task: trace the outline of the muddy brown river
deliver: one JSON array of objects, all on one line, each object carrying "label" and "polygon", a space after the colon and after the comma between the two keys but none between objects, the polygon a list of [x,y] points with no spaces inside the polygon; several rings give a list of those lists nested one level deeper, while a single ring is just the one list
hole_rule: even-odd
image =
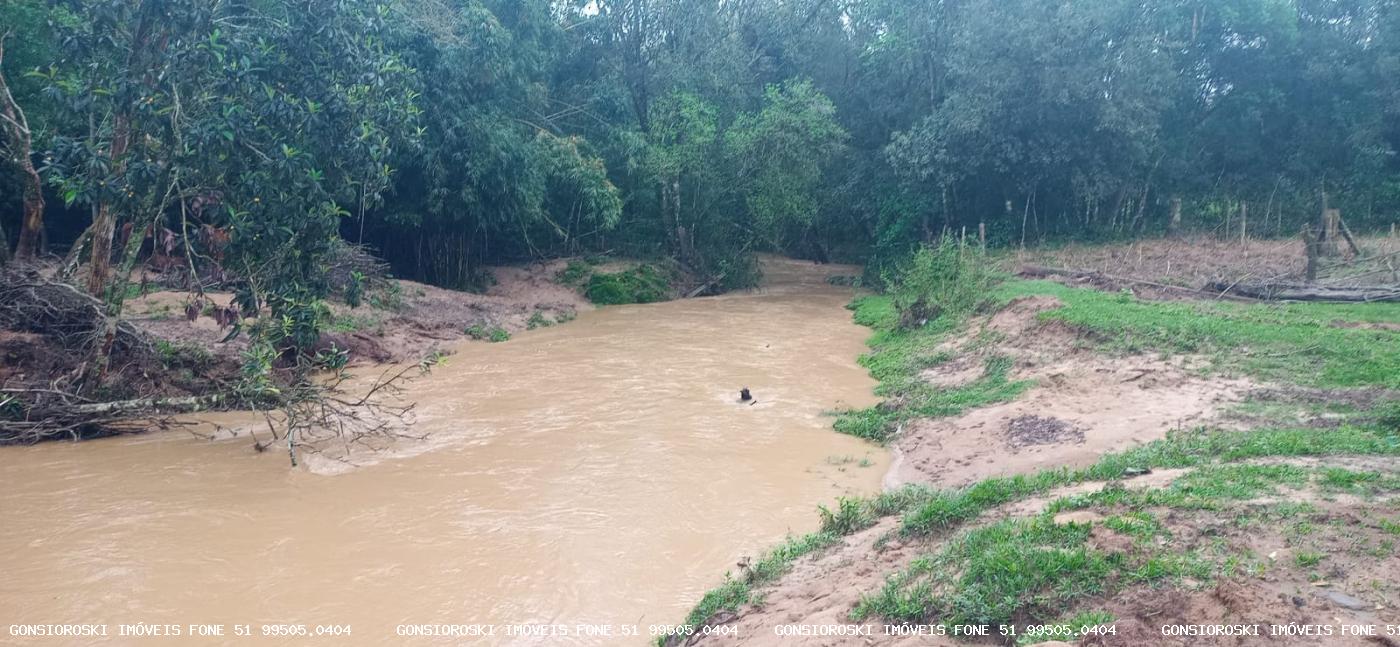
[{"label": "muddy brown river", "polygon": [[[832,432],[828,409],[872,404],[874,383],[856,363],[868,331],[853,324],[844,306],[852,291],[824,283],[830,267],[772,260],[766,288],[750,293],[592,311],[565,325],[522,333],[504,344],[466,343],[430,376],[409,387],[427,443],[399,448],[352,469],[289,468],[285,452],[254,453],[247,439],[210,442],[180,431],[85,442],[0,449],[0,644],[643,644],[652,625],[674,623],[742,557],[816,527],[815,506],[845,494],[877,491],[888,460],[884,449]],[[106,624],[107,637],[15,637],[11,624]],[[476,639],[400,635],[425,624],[495,624],[496,637]],[[349,626],[349,636],[263,637],[274,624]],[[565,625],[568,636],[506,636],[507,625]],[[122,625],[176,625],[177,637],[121,636]],[[190,624],[223,625],[224,636],[190,637]],[[759,404],[746,407],[735,400],[738,387],[750,386]]]}]

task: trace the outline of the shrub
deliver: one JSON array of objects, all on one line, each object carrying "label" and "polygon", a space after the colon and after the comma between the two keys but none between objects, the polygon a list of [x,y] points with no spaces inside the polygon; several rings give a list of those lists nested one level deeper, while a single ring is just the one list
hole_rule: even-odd
[{"label": "shrub", "polygon": [[554,322],[543,315],[543,313],[536,311],[530,317],[526,325],[528,330],[532,330],[543,327],[548,327],[554,324]]},{"label": "shrub", "polygon": [[592,269],[588,263],[576,260],[571,260],[563,270],[560,270],[556,276],[556,281],[564,285],[574,287],[582,284],[592,273]]},{"label": "shrub", "polygon": [[662,272],[650,265],[641,265],[635,268],[615,273],[596,273],[589,278],[584,293],[593,303],[601,305],[613,305],[637,303],[650,303],[666,300],[669,296],[669,282]]},{"label": "shrub", "polygon": [[474,340],[486,340],[492,342],[500,342],[507,341],[510,337],[509,332],[498,326],[488,328],[479,324],[466,327],[465,333]]},{"label": "shrub", "polygon": [[971,312],[985,300],[989,289],[994,282],[994,274],[979,248],[961,245],[952,236],[945,236],[935,245],[927,245],[920,248],[892,274],[884,278],[893,303],[900,315],[900,326],[906,328],[916,327],[945,315],[957,315]]}]

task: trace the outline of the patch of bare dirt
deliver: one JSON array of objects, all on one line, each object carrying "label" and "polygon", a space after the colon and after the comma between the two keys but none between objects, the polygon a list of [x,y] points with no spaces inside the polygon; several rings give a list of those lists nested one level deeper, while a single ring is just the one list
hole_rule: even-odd
[{"label": "patch of bare dirt", "polygon": [[1064,443],[1078,443],[1084,441],[1084,432],[1072,424],[1056,418],[1033,415],[1025,415],[1011,419],[1006,426],[1007,445],[1016,449],[1030,446],[1049,445]]},{"label": "patch of bare dirt", "polygon": [[[1151,356],[1108,357],[1087,350],[1089,341],[1073,328],[1057,320],[1042,320],[1040,315],[1061,305],[1053,296],[1020,298],[981,322],[974,323],[967,334],[946,344],[948,350],[977,347],[945,364],[924,371],[923,377],[935,386],[950,387],[976,379],[985,358],[996,354],[1010,357],[1014,364],[1012,379],[1032,379],[1036,384],[1014,401],[982,407],[953,418],[913,420],[893,443],[899,457],[885,481],[887,488],[905,483],[962,485],[986,478],[1061,466],[1080,467],[1093,463],[1104,453],[1121,451],[1162,437],[1172,429],[1191,427],[1216,418],[1225,406],[1239,400],[1255,386],[1246,380],[1204,377],[1189,369],[1190,358],[1163,359]],[[975,344],[987,332],[995,333],[995,344]]]},{"label": "patch of bare dirt", "polygon": [[[318,348],[334,347],[349,351],[351,363],[385,363],[415,360],[466,337],[467,327],[501,328],[513,334],[526,329],[531,318],[537,315],[550,323],[567,319],[594,307],[573,289],[556,283],[555,277],[568,260],[559,260],[516,267],[490,268],[496,282],[483,294],[444,289],[407,280],[386,279],[389,289],[379,287],[357,309],[338,302],[330,304],[335,321],[324,334]],[[231,329],[203,313],[192,321],[186,317],[186,308],[195,300],[192,294],[161,290],[132,299],[126,304],[131,321],[160,339],[203,347],[216,354],[235,358],[247,345],[243,335],[223,343]],[[226,308],[233,296],[228,293],[205,293],[204,300],[211,307]]]}]

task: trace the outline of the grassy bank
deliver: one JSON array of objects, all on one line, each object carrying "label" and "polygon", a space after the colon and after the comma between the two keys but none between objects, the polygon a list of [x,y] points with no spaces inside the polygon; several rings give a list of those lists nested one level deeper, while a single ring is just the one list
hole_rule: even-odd
[{"label": "grassy bank", "polygon": [[[1079,334],[1076,343],[1108,357],[1143,353],[1202,356],[1203,372],[1245,376],[1283,388],[1307,389],[1324,397],[1358,386],[1371,392],[1362,406],[1302,401],[1246,403],[1268,422],[1246,432],[1204,427],[1179,430],[1127,451],[1107,454],[1088,467],[991,478],[958,489],[911,485],[871,497],[842,499],[832,508],[821,507],[819,531],[790,539],[706,595],[686,621],[701,625],[719,613],[763,604],[763,587],[777,582],[803,556],[845,545],[845,537],[880,525],[876,553],[893,540],[927,546],[922,555],[888,573],[883,586],[867,591],[849,615],[856,622],[986,624],[1063,621],[1073,627],[1107,621],[1112,615],[1089,604],[1135,586],[1200,587],[1217,580],[1288,568],[1315,575],[1334,549],[1378,556],[1393,555],[1400,521],[1380,515],[1358,527],[1293,531],[1301,548],[1283,565],[1220,540],[1202,541],[1182,524],[1239,529],[1284,523],[1312,529],[1332,517],[1295,499],[1345,496],[1371,502],[1400,494],[1400,476],[1328,462],[1400,455],[1400,370],[1400,335],[1376,325],[1400,323],[1400,304],[1246,304],[1211,302],[1154,302],[1043,281],[1008,280],[992,288],[979,306],[909,326],[890,295],[864,295],[850,305],[857,322],[871,328],[870,352],[859,360],[879,382],[880,406],[843,412],[835,421],[836,430],[876,441],[888,441],[913,419],[956,415],[974,408],[1015,398],[1034,384],[1011,377],[1012,359],[995,352],[996,333],[975,334],[968,325],[1024,297],[1054,297],[1060,303],[1038,314],[1041,321],[1061,321]],[[956,387],[936,387],[923,374],[966,355],[981,361],[981,375]],[[1134,488],[1132,479],[1164,468],[1182,471],[1166,482]],[[1327,411],[1328,425],[1302,425],[1291,413],[1308,408]],[[1005,516],[997,511],[1034,499],[1040,512]],[[1124,545],[1109,551],[1095,542],[1096,532],[1123,538]],[[1079,519],[1057,517],[1070,512],[1084,513]]]},{"label": "grassy bank", "polygon": [[[1157,302],[1043,281],[1006,280],[994,289],[981,309],[991,312],[1020,297],[1045,296],[1057,298],[1063,305],[1039,315],[1046,320],[1060,320],[1082,333],[1083,342],[1107,354],[1152,352],[1167,355],[1187,353],[1208,358],[1212,372],[1245,375],[1267,381],[1316,387],[1378,387],[1400,390],[1400,334],[1373,326],[1400,323],[1400,303],[1360,304],[1248,304],[1213,302]],[[870,351],[859,360],[880,383],[876,392],[887,400],[870,408],[843,412],[834,425],[839,432],[884,442],[908,419],[957,415],[971,408],[1012,399],[1031,386],[1030,382],[1008,378],[1009,359],[995,354],[985,357],[982,377],[956,388],[940,388],[921,378],[921,373],[954,360],[959,353],[974,353],[996,340],[984,336],[958,348],[945,347],[955,332],[960,332],[973,313],[951,313],[917,328],[903,327],[891,296],[867,294],[851,303],[856,322],[871,328]]]}]

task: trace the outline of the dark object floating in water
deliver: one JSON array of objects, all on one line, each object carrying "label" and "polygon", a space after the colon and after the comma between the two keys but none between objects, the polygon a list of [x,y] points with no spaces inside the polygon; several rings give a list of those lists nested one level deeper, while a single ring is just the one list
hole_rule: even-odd
[{"label": "dark object floating in water", "polygon": [[751,393],[747,387],[742,387],[740,393],[740,402],[747,402],[753,400]]}]

